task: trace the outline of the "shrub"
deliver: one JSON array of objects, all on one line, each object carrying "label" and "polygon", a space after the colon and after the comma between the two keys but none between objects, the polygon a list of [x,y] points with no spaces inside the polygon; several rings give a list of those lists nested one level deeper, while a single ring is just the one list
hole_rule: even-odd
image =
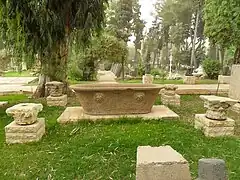
[{"label": "shrub", "polygon": [[155,76],[159,75],[160,77],[160,70],[158,69],[152,69],[151,71],[151,75],[155,77]]},{"label": "shrub", "polygon": [[220,74],[220,72],[221,66],[219,61],[215,60],[213,60],[207,59],[203,61],[203,68],[205,72],[210,79],[217,79],[219,74]]}]

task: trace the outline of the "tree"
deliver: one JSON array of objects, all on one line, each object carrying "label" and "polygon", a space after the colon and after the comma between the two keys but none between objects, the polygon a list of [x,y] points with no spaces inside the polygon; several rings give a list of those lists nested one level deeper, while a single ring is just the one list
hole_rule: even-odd
[{"label": "tree", "polygon": [[[109,10],[108,16],[107,28],[110,33],[114,36],[121,40],[123,40],[126,44],[127,46],[127,42],[128,42],[132,32],[132,28],[133,10],[133,4],[132,0],[116,0],[118,1],[113,1],[110,7],[113,10]],[[126,59],[126,57],[121,57],[122,59],[121,63],[122,65],[122,79],[124,79],[124,66]]]},{"label": "tree", "polygon": [[205,0],[204,14],[205,24],[205,33],[207,37],[209,37],[210,41],[214,44],[216,44],[223,48],[228,48],[232,46],[236,47],[234,58],[234,63],[240,63],[240,2],[238,1],[233,1],[221,0],[223,1],[215,0]]},{"label": "tree", "polygon": [[31,58],[33,61],[37,55],[41,64],[41,75],[38,88],[35,95],[38,97],[40,96],[44,96],[45,90],[45,83],[47,79],[61,81],[67,85],[67,73],[68,51],[69,47],[73,42],[79,45],[86,45],[89,41],[94,33],[100,31],[104,22],[104,11],[106,6],[107,0],[67,0],[69,1],[61,0],[21,0],[17,1],[13,0],[0,0],[0,17],[2,37],[6,42],[7,49],[13,49],[14,55],[20,58],[23,56]]},{"label": "tree", "polygon": [[135,37],[135,42],[134,40],[135,48],[135,53],[134,60],[136,67],[136,73],[138,76],[138,72],[139,56],[140,56],[138,51],[141,50],[142,43],[141,42],[143,39],[143,30],[145,26],[144,22],[141,18],[141,13],[140,8],[141,10],[141,5],[139,4],[139,0],[134,0],[133,5],[133,33]]}]

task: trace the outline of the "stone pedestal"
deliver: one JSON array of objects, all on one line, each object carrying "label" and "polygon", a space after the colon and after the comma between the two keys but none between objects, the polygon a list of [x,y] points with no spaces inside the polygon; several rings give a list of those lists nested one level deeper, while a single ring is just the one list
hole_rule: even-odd
[{"label": "stone pedestal", "polygon": [[113,72],[111,71],[99,70],[97,73],[97,81],[100,83],[116,83],[116,78],[117,78]]},{"label": "stone pedestal", "polygon": [[45,122],[44,118],[39,118],[34,124],[23,126],[18,124],[14,121],[5,127],[6,141],[7,144],[23,143],[36,142],[40,140],[45,133]]},{"label": "stone pedestal", "polygon": [[35,142],[40,140],[44,134],[45,132],[45,121],[43,118],[39,119],[37,118],[38,114],[42,109],[43,108],[42,104],[26,103],[21,103],[23,104],[19,104],[7,109],[6,112],[9,115],[13,116],[14,120],[14,121],[5,127],[6,139],[7,144],[22,143]]},{"label": "stone pedestal", "polygon": [[232,68],[230,83],[229,92],[229,97],[233,99],[239,100],[240,102],[240,65],[233,65]]},{"label": "stone pedestal", "polygon": [[147,74],[143,76],[142,81],[143,84],[153,84],[154,77],[150,74]]},{"label": "stone pedestal", "polygon": [[176,94],[177,86],[173,85],[167,85],[163,88],[165,89],[161,91],[161,101],[163,105],[167,105],[180,106],[180,96]]},{"label": "stone pedestal", "polygon": [[196,84],[196,77],[194,76],[185,76],[183,80],[184,82],[184,84],[190,84],[191,85]]},{"label": "stone pedestal", "polygon": [[200,98],[204,100],[204,105],[207,109],[207,110],[206,114],[196,114],[195,119],[195,128],[198,129],[202,130],[205,136],[213,137],[224,136],[229,136],[234,135],[234,133],[235,121],[227,117],[227,110],[237,102],[237,101],[233,100],[229,98],[214,96],[200,96]]},{"label": "stone pedestal", "polygon": [[136,180],[191,180],[191,177],[188,162],[184,159],[182,155],[177,152],[169,146],[155,147],[146,146],[142,146],[137,148],[137,159],[136,176]]},{"label": "stone pedestal", "polygon": [[63,90],[64,84],[62,82],[52,81],[54,82],[50,82],[46,83],[46,85],[48,89],[50,95],[47,98],[47,105],[50,106],[63,106],[63,107],[67,105],[67,95],[63,95]]},{"label": "stone pedestal", "polygon": [[65,107],[67,104],[67,95],[62,95],[58,97],[48,96],[47,99],[47,105],[50,106],[60,106]]},{"label": "stone pedestal", "polygon": [[205,136],[210,137],[228,136],[230,136],[234,135],[235,123],[235,121],[229,118],[227,118],[227,120],[222,121],[212,120],[206,117],[206,114],[196,114],[195,117],[195,123],[194,127],[197,129],[202,130]]}]

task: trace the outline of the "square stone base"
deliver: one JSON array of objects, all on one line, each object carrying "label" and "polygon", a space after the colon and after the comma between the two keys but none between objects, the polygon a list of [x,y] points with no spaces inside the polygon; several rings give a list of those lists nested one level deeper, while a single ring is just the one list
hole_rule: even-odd
[{"label": "square stone base", "polygon": [[205,114],[196,114],[195,117],[195,128],[198,129],[202,130],[205,136],[211,137],[226,136],[233,136],[234,134],[235,121],[229,118],[227,120],[223,121],[212,120],[205,117]]},{"label": "square stone base", "polygon": [[156,147],[144,146],[140,146],[137,150],[137,155],[136,176],[136,180],[191,180],[191,178],[188,161],[184,159],[183,156],[169,146]]},{"label": "square stone base", "polygon": [[184,80],[184,84],[192,84],[190,85],[196,84],[196,80],[197,80],[195,76],[185,76],[183,82]]},{"label": "square stone base", "polygon": [[55,97],[49,96],[47,98],[47,105],[50,106],[61,106],[65,107],[67,104],[67,95],[63,95],[59,97]]},{"label": "square stone base", "polygon": [[85,114],[83,108],[81,107],[68,107],[57,120],[59,123],[63,124],[76,122],[86,120],[90,120],[95,121],[105,119],[117,119],[126,117],[131,118],[142,118],[146,120],[157,119],[177,119],[180,117],[179,116],[168,108],[164,106],[154,106],[151,113],[146,114],[126,115],[106,115],[96,116]]},{"label": "square stone base", "polygon": [[162,94],[161,97],[161,101],[163,105],[167,105],[180,106],[180,96],[176,94],[172,96],[167,96],[169,95]]},{"label": "square stone base", "polygon": [[16,121],[11,122],[10,124],[5,127],[6,141],[7,144],[23,143],[36,142],[40,140],[45,133],[45,122],[44,118],[39,118],[37,122],[31,125],[19,125],[14,122]]}]

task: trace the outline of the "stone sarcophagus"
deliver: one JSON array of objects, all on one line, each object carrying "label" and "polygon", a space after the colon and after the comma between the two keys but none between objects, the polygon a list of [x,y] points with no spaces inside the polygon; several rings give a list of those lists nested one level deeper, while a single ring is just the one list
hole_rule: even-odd
[{"label": "stone sarcophagus", "polygon": [[85,85],[74,85],[70,87],[76,92],[76,95],[79,100],[81,105],[82,105],[83,109],[86,114],[95,115],[115,115],[138,114],[146,114],[151,112],[154,103],[157,96],[158,96],[159,91],[164,87],[160,86],[151,85],[135,84],[89,84]]}]

